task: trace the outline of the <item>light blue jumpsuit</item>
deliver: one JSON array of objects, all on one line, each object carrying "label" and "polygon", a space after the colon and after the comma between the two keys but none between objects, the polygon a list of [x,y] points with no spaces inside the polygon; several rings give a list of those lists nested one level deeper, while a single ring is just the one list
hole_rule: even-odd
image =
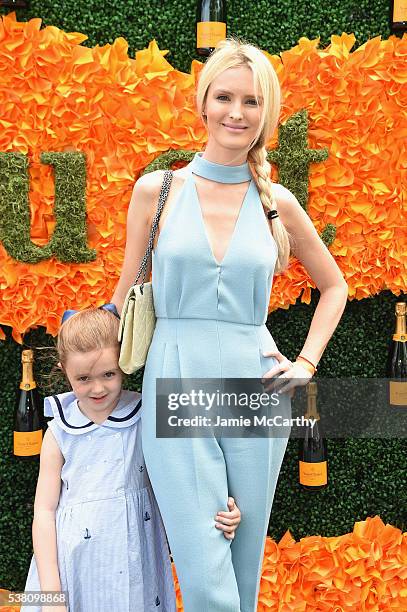
[{"label": "light blue jumpsuit", "polygon": [[[163,519],[181,588],[185,612],[254,612],[256,608],[265,541],[274,493],[288,438],[156,438],[156,378],[203,378],[240,377],[259,378],[276,363],[276,359],[263,357],[261,352],[276,349],[276,345],[265,325],[277,253],[277,248],[247,163],[234,167],[211,163],[197,154],[188,166],[189,174],[164,223],[153,256],[153,291],[157,323],[147,359],[143,383],[143,417],[142,443],[147,468]],[[226,254],[220,263],[215,260],[207,235],[194,180],[193,173],[212,180],[233,183],[250,181]],[[242,520],[232,543],[216,528],[214,518],[219,508],[226,510],[228,494],[234,497],[242,513]]]}]

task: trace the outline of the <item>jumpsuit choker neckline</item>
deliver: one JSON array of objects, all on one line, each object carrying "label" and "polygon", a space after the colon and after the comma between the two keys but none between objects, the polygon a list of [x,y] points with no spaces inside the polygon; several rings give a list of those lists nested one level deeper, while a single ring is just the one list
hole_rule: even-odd
[{"label": "jumpsuit choker neckline", "polygon": [[226,183],[239,183],[248,181],[252,179],[252,175],[250,171],[248,162],[237,166],[225,165],[212,162],[202,157],[203,152],[197,152],[191,162],[190,167],[191,172],[200,176],[217,182]]}]

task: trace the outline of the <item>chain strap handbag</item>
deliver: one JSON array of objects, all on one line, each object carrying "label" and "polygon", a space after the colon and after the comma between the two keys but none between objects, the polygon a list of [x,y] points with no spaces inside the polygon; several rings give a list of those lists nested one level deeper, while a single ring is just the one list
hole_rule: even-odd
[{"label": "chain strap handbag", "polygon": [[[134,373],[145,365],[147,355],[151,342],[156,322],[153,298],[152,282],[145,282],[148,261],[153,247],[154,238],[158,227],[160,216],[168,195],[173,175],[171,169],[164,172],[164,178],[159,197],[158,207],[153,220],[148,244],[137,275],[133,284],[127,293],[121,313],[118,339],[121,344],[120,348],[119,365],[122,371],[128,374]],[[141,275],[143,275],[141,284],[136,284]]]}]

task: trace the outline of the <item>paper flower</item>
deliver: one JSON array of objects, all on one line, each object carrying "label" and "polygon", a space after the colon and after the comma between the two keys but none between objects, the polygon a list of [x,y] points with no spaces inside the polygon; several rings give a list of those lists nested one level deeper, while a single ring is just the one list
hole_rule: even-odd
[{"label": "paper flower", "polygon": [[[87,263],[63,263],[52,258],[35,264],[14,261],[0,243],[0,324],[11,326],[17,343],[27,329],[41,325],[55,336],[62,312],[68,307],[78,309],[110,301],[120,273],[124,253],[127,210],[134,182],[148,164],[168,149],[202,150],[208,135],[194,108],[195,85],[203,64],[193,60],[190,75],[173,69],[154,40],[133,59],[129,58],[127,41],[118,37],[113,44],[91,49],[80,45],[87,37],[79,33],[66,33],[51,25],[42,29],[40,18],[19,23],[12,12],[0,21],[0,151],[26,153],[30,163],[31,240],[40,246],[48,243],[54,227],[53,207],[54,187],[52,167],[40,163],[41,152],[75,150],[84,152],[87,159],[87,205],[88,246],[97,250],[97,260]],[[278,56],[266,54],[278,73],[283,93],[282,122],[304,107],[310,120],[309,147],[330,149],[327,161],[310,166],[308,213],[320,233],[329,222],[337,227],[336,238],[330,248],[349,286],[349,297],[359,299],[390,289],[396,296],[407,289],[406,204],[401,195],[406,182],[407,90],[407,36],[382,40],[378,36],[351,52],[356,37],[346,34],[333,36],[327,49],[318,49],[318,41],[301,38],[298,45]],[[287,307],[300,298],[309,303],[312,282],[300,263],[294,260],[287,271],[275,279],[269,308]],[[276,139],[268,144],[269,148],[276,146]]]}]

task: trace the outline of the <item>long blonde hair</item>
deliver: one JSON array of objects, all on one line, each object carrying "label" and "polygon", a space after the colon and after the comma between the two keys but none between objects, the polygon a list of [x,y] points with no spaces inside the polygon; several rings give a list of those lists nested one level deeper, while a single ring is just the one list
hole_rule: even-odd
[{"label": "long blonde hair", "polygon": [[[277,210],[277,204],[273,192],[273,184],[270,178],[271,165],[267,160],[267,150],[265,145],[273,135],[277,125],[280,113],[281,95],[280,87],[277,75],[272,65],[266,56],[258,47],[233,37],[228,37],[218,43],[216,48],[207,60],[200,74],[196,96],[197,108],[200,116],[205,105],[209,88],[213,80],[227,69],[236,67],[247,66],[252,70],[255,89],[256,100],[259,92],[263,97],[263,106],[259,128],[248,152],[247,157],[250,169],[257,186],[262,204],[268,210]],[[279,217],[272,219],[272,234],[278,248],[278,255],[275,271],[280,273],[287,267],[290,253],[290,236]]]}]

